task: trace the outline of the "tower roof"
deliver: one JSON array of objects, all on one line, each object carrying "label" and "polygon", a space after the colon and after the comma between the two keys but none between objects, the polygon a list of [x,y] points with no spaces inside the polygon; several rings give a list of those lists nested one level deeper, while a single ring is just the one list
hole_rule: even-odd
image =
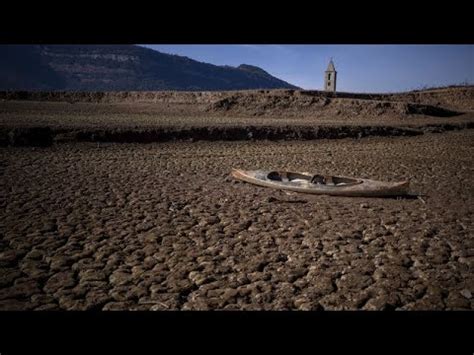
[{"label": "tower roof", "polygon": [[334,64],[332,60],[332,58],[329,63],[326,71],[336,71],[335,68]]}]

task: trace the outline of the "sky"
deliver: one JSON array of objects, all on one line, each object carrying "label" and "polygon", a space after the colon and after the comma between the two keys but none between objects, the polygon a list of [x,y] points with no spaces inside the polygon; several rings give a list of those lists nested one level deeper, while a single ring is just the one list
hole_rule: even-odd
[{"label": "sky", "polygon": [[180,55],[211,64],[237,66],[241,64],[248,64],[258,66],[274,76],[307,90],[319,90],[323,88],[324,79],[323,75],[332,57],[337,71],[337,90],[349,92],[398,92],[430,87],[467,83],[474,84],[474,45],[253,45],[168,45],[142,45],[162,52]]}]

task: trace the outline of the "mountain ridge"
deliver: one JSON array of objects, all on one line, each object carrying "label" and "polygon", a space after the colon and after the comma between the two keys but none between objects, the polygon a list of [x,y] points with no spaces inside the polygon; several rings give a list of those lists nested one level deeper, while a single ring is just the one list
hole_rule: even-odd
[{"label": "mountain ridge", "polygon": [[0,45],[0,90],[15,90],[112,91],[163,91],[167,90],[186,91],[207,91],[265,89],[300,89],[295,86],[271,75],[261,68],[247,64],[242,64],[237,67],[221,66],[200,62],[187,57],[163,53],[149,48],[133,45]]}]

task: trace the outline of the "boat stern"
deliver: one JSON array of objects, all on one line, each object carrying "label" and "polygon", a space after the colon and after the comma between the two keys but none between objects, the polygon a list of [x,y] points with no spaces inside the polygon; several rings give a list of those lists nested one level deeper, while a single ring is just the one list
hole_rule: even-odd
[{"label": "boat stern", "polygon": [[396,196],[397,195],[405,195],[409,193],[410,183],[410,181],[409,180],[405,180],[397,183],[395,183],[393,187],[387,191],[389,193],[388,194]]}]

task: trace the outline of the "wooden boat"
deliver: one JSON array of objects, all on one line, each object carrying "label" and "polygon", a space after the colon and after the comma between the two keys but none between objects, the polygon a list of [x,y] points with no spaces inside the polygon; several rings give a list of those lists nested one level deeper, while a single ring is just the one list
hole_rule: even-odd
[{"label": "wooden boat", "polygon": [[231,174],[234,178],[254,184],[272,188],[312,194],[324,194],[338,196],[359,196],[364,197],[399,196],[408,194],[409,186],[409,181],[393,182],[385,182],[367,179],[336,176],[324,176],[316,174],[280,171],[270,171],[258,170],[248,171],[237,169],[233,169]]}]

